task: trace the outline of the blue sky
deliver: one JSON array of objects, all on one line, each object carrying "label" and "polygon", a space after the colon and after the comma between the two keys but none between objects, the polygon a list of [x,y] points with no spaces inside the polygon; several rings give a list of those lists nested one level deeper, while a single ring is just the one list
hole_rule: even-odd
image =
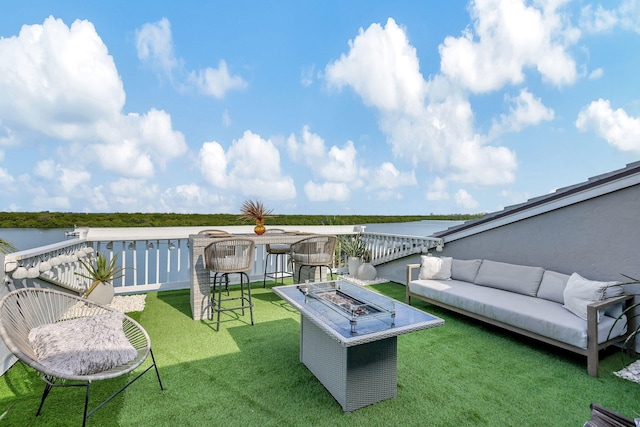
[{"label": "blue sky", "polygon": [[0,18],[0,211],[237,213],[244,199],[260,199],[277,214],[358,214],[411,215],[491,212],[622,167],[640,158],[640,1],[493,0],[463,1],[233,1],[28,1],[5,3]]}]

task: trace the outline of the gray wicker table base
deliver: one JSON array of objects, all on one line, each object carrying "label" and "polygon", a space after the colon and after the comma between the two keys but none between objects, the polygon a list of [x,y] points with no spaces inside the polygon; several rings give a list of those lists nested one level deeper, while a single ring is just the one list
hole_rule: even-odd
[{"label": "gray wicker table base", "polygon": [[397,388],[397,337],[395,336],[381,340],[350,347],[345,347],[324,332],[306,317],[301,315],[300,360],[317,378],[337,401],[345,412],[350,412],[377,402],[395,397]]},{"label": "gray wicker table base", "polygon": [[[315,299],[307,298],[294,286],[276,286],[272,290],[301,313],[300,351],[300,360],[316,377],[337,401],[345,412],[350,412],[377,402],[397,397],[397,335],[444,325],[443,320],[398,301],[392,301],[395,305],[395,319],[393,323],[388,319],[375,319],[358,321],[356,332],[352,333],[348,319],[343,318]],[[360,297],[370,294],[372,300],[390,299],[360,286],[357,292]],[[346,286],[357,286],[342,282]]]}]

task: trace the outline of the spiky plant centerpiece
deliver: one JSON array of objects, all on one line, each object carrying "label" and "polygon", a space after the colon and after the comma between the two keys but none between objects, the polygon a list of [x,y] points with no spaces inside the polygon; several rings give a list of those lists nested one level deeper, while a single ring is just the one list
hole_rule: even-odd
[{"label": "spiky plant centerpiece", "polygon": [[79,261],[84,267],[86,271],[82,273],[76,272],[75,274],[93,281],[91,286],[84,292],[83,297],[90,299],[102,304],[109,304],[113,298],[114,293],[112,281],[124,276],[124,269],[116,265],[117,261],[117,254],[112,257],[111,261],[107,261],[107,256],[99,254],[91,264],[80,259]]},{"label": "spiky plant centerpiece", "polygon": [[267,209],[261,201],[257,200],[245,200],[242,205],[240,210],[241,214],[240,219],[254,220],[256,223],[254,230],[256,234],[261,235],[267,230],[264,226],[264,218],[271,217],[272,209]]}]

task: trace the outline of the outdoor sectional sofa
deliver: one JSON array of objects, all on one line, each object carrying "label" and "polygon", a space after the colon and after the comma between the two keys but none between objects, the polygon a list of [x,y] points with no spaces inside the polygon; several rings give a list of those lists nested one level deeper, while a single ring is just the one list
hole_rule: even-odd
[{"label": "outdoor sectional sofa", "polygon": [[625,339],[627,335],[626,318],[614,321],[633,296],[622,294],[622,287],[613,282],[598,282],[585,279],[576,273],[568,275],[541,268],[480,259],[464,260],[423,255],[420,264],[407,265],[406,301],[409,305],[412,297],[582,355],[587,356],[588,372],[590,376],[598,377],[599,350]]}]

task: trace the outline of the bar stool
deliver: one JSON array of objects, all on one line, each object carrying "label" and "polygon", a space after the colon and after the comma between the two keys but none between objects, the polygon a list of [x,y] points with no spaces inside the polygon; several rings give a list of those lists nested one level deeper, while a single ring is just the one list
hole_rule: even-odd
[{"label": "bar stool", "polygon": [[[250,281],[246,271],[251,271],[255,246],[253,240],[238,238],[217,239],[204,249],[205,265],[213,273],[210,302],[211,310],[211,320],[213,320],[213,312],[217,313],[216,331],[219,331],[220,319],[221,312],[241,310],[244,317],[245,309],[249,309],[252,326],[254,322],[252,309],[253,305],[251,296]],[[240,278],[240,296],[234,296],[222,298],[223,283],[228,286],[230,274],[238,274]],[[222,302],[238,300],[240,305],[222,307]],[[244,284],[245,277],[246,279],[247,294],[245,295]]]},{"label": "bar stool", "polygon": [[298,275],[294,275],[294,282],[301,282],[300,275],[303,266],[316,267],[320,267],[320,279],[322,279],[322,267],[327,267],[329,270],[329,277],[333,274],[331,266],[333,262],[337,237],[333,235],[319,235],[303,239],[291,245],[291,258]]},{"label": "bar stool", "polygon": [[[269,278],[275,279],[276,285],[279,277],[283,285],[284,283],[284,277],[291,277],[293,274],[286,271],[286,267],[287,257],[291,248],[291,244],[266,244],[265,247],[266,252],[263,285],[264,289],[266,286],[266,279]],[[271,271],[268,271],[269,259],[271,255],[275,255],[275,270]],[[283,234],[286,232],[281,229],[267,229],[265,234]]]}]

